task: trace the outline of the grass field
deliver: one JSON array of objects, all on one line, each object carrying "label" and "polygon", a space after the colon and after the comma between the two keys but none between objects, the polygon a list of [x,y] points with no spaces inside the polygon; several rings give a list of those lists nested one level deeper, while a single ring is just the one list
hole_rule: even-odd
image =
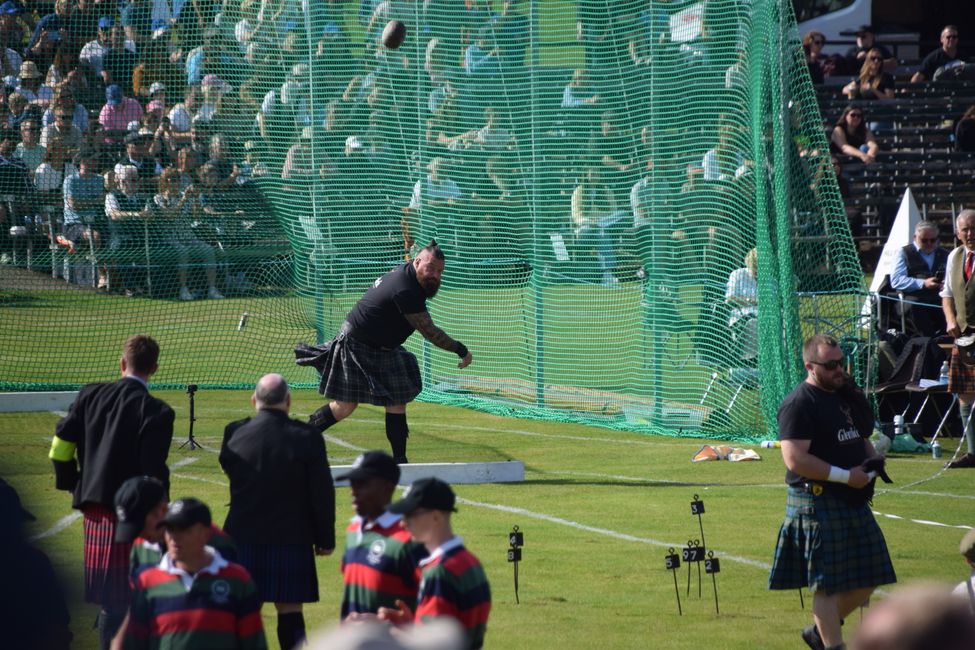
[{"label": "grass field", "polygon": [[[767,569],[784,506],[783,467],[777,450],[762,450],[762,463],[690,463],[702,441],[650,437],[573,425],[508,419],[447,407],[417,404],[410,410],[412,462],[523,460],[527,469],[523,483],[457,486],[460,503],[454,526],[485,565],[494,595],[486,648],[802,648],[797,631],[809,621],[809,595],[802,611],[797,592],[770,592],[766,589]],[[893,457],[888,467],[896,485],[876,496],[875,510],[898,518],[880,518],[901,583],[924,578],[954,583],[968,575],[956,551],[965,526],[974,524],[970,478],[966,472],[937,475],[941,463],[923,456]],[[73,628],[79,648],[94,648],[94,608],[80,602],[82,539],[80,520],[51,535],[55,525],[71,513],[69,494],[56,492],[46,451],[58,416],[52,413],[0,414],[0,474],[14,485],[39,520],[29,529],[63,573],[72,595]],[[205,450],[172,450],[173,496],[196,495],[209,503],[220,523],[227,512],[228,491],[215,454],[224,423],[248,414],[247,392],[201,390],[197,395],[197,435]],[[697,597],[697,576],[692,574],[692,593],[687,597],[684,567],[678,575],[684,614],[678,617],[672,575],[663,569],[668,546],[679,547],[701,536],[688,504],[696,493],[707,503],[704,524],[707,544],[722,561],[717,583],[721,614],[715,615],[710,580],[705,576],[703,596]],[[332,464],[348,464],[361,448],[385,448],[381,410],[365,406],[332,430],[328,448]],[[341,590],[337,556],[318,559],[321,602],[305,609],[310,629],[336,620]],[[520,604],[515,603],[511,566],[505,560],[507,533],[516,524],[524,531],[526,542],[521,570]],[[177,411],[177,438],[186,438],[188,398],[180,391],[159,392]],[[306,415],[321,403],[313,391],[296,392],[295,415]],[[351,514],[348,489],[337,490],[339,529]],[[265,622],[275,648],[271,607],[265,608]],[[847,622],[847,634],[856,627],[858,616]],[[956,441],[947,441],[946,453],[953,453]]]}]

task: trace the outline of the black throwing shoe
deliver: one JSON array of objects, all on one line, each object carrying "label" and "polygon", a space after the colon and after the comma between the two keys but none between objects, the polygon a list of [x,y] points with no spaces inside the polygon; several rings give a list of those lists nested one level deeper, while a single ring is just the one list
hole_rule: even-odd
[{"label": "black throwing shoe", "polygon": [[825,646],[818,631],[818,627],[814,624],[805,628],[801,632],[801,636],[804,642],[813,650],[825,650]]}]

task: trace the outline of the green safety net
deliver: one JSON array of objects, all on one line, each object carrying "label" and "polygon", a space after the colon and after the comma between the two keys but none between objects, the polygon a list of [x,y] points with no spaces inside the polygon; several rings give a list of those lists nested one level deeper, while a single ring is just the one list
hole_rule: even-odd
[{"label": "green safety net", "polygon": [[[263,372],[280,371],[296,386],[318,386],[313,370],[293,365],[294,343],[330,340],[353,303],[376,278],[435,238],[448,256],[443,288],[429,304],[435,322],[473,351],[474,364],[458,371],[455,357],[413,336],[406,346],[421,360],[425,400],[512,414],[666,434],[756,438],[773,429],[776,405],[802,376],[798,353],[803,337],[820,330],[854,343],[860,337],[861,275],[789,3],[784,0],[509,0],[258,1],[184,3],[179,16],[158,16],[149,0],[139,0],[101,24],[98,8],[62,16],[60,35],[31,50],[30,29],[42,16],[21,14],[23,46],[49,90],[32,92],[31,65],[21,69],[28,123],[41,124],[47,151],[24,139],[22,168],[0,156],[3,226],[0,296],[0,389],[9,390],[64,388],[115,377],[120,344],[129,333],[148,332],[162,343],[159,385],[249,388]],[[408,37],[396,51],[382,47],[380,33],[393,18],[405,22]],[[60,114],[74,117],[79,135],[56,124]],[[91,43],[102,43],[101,61],[92,60]]]}]

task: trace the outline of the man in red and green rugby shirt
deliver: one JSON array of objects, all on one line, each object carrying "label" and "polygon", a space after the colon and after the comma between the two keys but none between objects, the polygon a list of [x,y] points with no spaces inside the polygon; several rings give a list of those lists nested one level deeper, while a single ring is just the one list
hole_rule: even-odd
[{"label": "man in red and green rugby shirt", "polygon": [[351,471],[335,478],[350,481],[353,506],[357,514],[351,521],[347,529],[347,546],[341,565],[344,587],[341,615],[343,620],[352,615],[367,613],[376,614],[380,607],[396,608],[396,600],[402,600],[410,609],[415,609],[419,580],[418,562],[428,554],[423,545],[412,541],[402,522],[402,516],[387,511],[400,476],[400,468],[392,456],[380,451],[370,451],[358,456]]},{"label": "man in red and green rugby shirt", "polygon": [[226,649],[262,650],[267,648],[255,586],[246,569],[221,557],[220,553],[207,545],[212,533],[212,521],[210,512],[206,505],[192,497],[174,501],[162,521],[167,552],[158,566],[141,572],[136,581],[124,644],[125,649],[159,648],[163,647],[175,650],[221,650]]},{"label": "man in red and green rugby shirt", "polygon": [[450,520],[456,501],[455,495],[448,484],[436,478],[424,478],[414,482],[403,498],[389,506],[390,512],[403,515],[405,526],[414,540],[423,544],[431,554],[419,563],[422,572],[417,605],[415,613],[402,600],[397,603],[397,609],[379,608],[378,617],[396,624],[403,624],[412,621],[419,624],[441,617],[448,617],[457,620],[464,627],[467,649],[482,648],[491,605],[490,590],[486,575],[478,559],[464,547],[462,539],[453,533]]}]

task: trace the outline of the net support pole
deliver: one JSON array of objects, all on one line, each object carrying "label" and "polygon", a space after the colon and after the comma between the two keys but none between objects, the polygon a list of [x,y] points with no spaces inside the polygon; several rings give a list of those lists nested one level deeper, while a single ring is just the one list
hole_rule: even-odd
[{"label": "net support pole", "polygon": [[532,227],[533,257],[536,263],[531,276],[531,282],[534,307],[533,312],[534,334],[533,344],[534,362],[535,405],[542,408],[545,404],[544,341],[544,293],[538,272],[538,261],[540,257],[540,239],[538,215],[534,209],[539,203],[537,146],[538,126],[537,121],[538,105],[536,76],[540,63],[539,12],[538,0],[531,0],[529,11],[529,49],[531,57],[530,76],[530,112],[532,145],[531,150],[531,203],[533,210],[531,221]]}]

